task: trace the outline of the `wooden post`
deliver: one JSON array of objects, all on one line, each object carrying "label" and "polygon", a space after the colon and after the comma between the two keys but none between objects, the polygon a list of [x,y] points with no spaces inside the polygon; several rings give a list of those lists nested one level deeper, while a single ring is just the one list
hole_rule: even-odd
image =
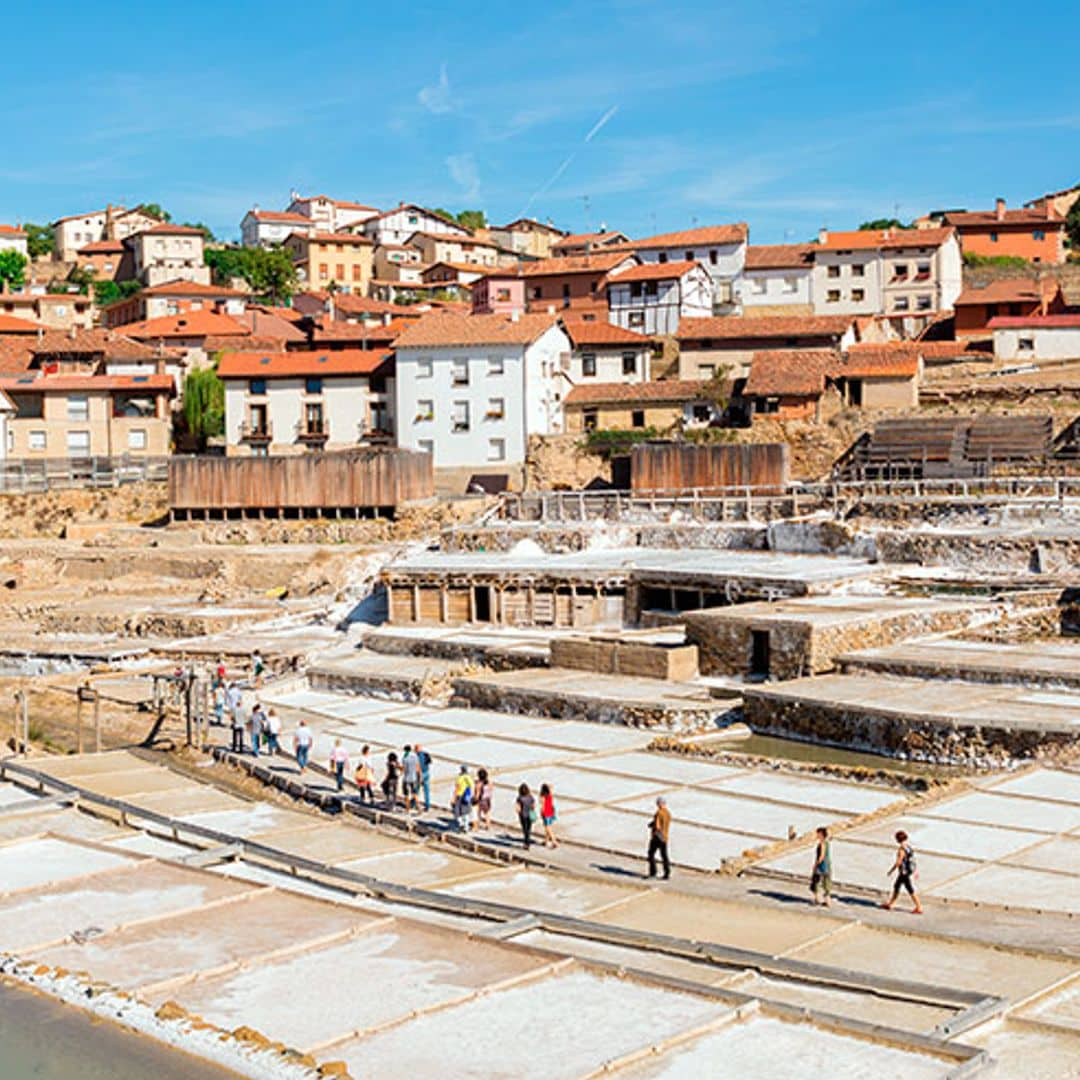
[{"label": "wooden post", "polygon": [[100,754],[102,749],[101,740],[100,699],[99,693],[95,690],[93,700],[93,717],[94,725],[95,753]]},{"label": "wooden post", "polygon": [[83,749],[82,714],[83,692],[83,686],[80,686],[77,691],[76,708],[77,748],[77,753],[82,755]]}]

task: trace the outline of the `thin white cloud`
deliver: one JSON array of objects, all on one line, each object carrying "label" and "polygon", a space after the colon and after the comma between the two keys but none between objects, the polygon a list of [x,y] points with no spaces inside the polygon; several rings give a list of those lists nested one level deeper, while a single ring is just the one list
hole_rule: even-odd
[{"label": "thin white cloud", "polygon": [[608,109],[594,125],[590,130],[585,137],[584,142],[589,143],[606,125],[618,112],[618,105],[614,105]]},{"label": "thin white cloud", "polygon": [[421,88],[417,94],[418,103],[433,114],[442,115],[454,112],[454,103],[446,63],[440,66],[439,76],[436,83]]},{"label": "thin white cloud", "polygon": [[479,172],[474,157],[471,153],[450,154],[445,160],[451,177],[461,188],[461,197],[465,200],[474,200],[478,198],[480,193],[480,181]]}]

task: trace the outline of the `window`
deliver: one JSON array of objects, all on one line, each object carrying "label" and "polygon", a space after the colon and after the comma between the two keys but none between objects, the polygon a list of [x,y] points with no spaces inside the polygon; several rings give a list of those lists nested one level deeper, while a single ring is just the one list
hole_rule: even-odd
[{"label": "window", "polygon": [[668,260],[667,254],[665,252],[661,252],[658,256],[659,263],[666,263]]},{"label": "window", "polygon": [[853,289],[851,295],[851,300],[854,302],[862,302],[865,298],[865,290],[861,289]]},{"label": "window", "polygon": [[433,372],[432,359],[429,357],[422,357],[417,359],[416,366],[417,366],[416,377],[421,378],[431,377]]},{"label": "window", "polygon": [[598,410],[594,408],[583,409],[583,429],[586,431],[592,431],[597,429],[598,425]]},{"label": "window", "polygon": [[42,451],[46,450],[47,444],[46,432],[43,430],[32,430],[28,432],[28,449],[32,451]]},{"label": "window", "polygon": [[644,328],[644,312],[638,311],[636,312],[630,312],[628,315],[628,323],[630,328]]},{"label": "window", "polygon": [[538,300],[542,298],[542,290],[541,286],[535,286],[532,291],[532,298]]},{"label": "window", "polygon": [[361,282],[361,273],[362,269],[360,265],[354,264],[352,268],[352,280],[355,282]]},{"label": "window", "polygon": [[328,264],[322,262],[319,266],[319,274],[320,280],[327,280],[329,276],[329,269]]},{"label": "window", "polygon": [[689,250],[684,253],[685,257],[684,261],[690,262],[694,261],[694,251]]},{"label": "window", "polygon": [[1034,337],[1029,336],[1027,337],[1020,337],[1018,340],[1018,351],[1025,352],[1034,352],[1035,346]]},{"label": "window", "polygon": [[768,288],[768,283],[767,279],[753,279],[753,294],[762,295],[766,293]]},{"label": "window", "polygon": [[830,289],[827,293],[827,302],[834,303],[840,301],[840,290],[836,289]]},{"label": "window", "polygon": [[305,433],[309,435],[320,435],[325,434],[322,402],[307,402],[304,407],[304,413]]},{"label": "window", "polygon": [[990,232],[990,241],[995,243],[998,242],[999,236],[998,232]]},{"label": "window", "polygon": [[488,440],[488,447],[487,460],[490,462],[499,462],[504,461],[506,456],[505,439],[501,438],[493,438]]},{"label": "window", "polygon": [[703,379],[711,379],[715,374],[716,368],[715,364],[709,363],[700,363],[698,366],[699,377]]},{"label": "window", "polygon": [[907,278],[908,274],[908,268],[907,264],[898,264],[900,263],[894,265],[893,280],[903,280]]},{"label": "window", "polygon": [[500,287],[495,290],[495,297],[497,302],[511,302],[511,290],[506,287]]},{"label": "window", "polygon": [[89,418],[89,407],[88,396],[84,394],[70,394],[67,399],[67,419],[70,421],[87,421]]},{"label": "window", "polygon": [[918,263],[916,269],[916,280],[920,280],[923,281],[928,280],[931,274],[931,267],[929,263]]},{"label": "window", "polygon": [[305,390],[308,395],[321,395],[323,387],[322,384],[322,379],[318,377],[308,377],[305,381]]},{"label": "window", "polygon": [[932,300],[932,296],[927,294],[922,294],[917,296],[916,301],[916,308],[920,311],[926,311],[931,310],[933,301]]},{"label": "window", "polygon": [[690,407],[691,418],[696,422],[709,422],[712,418],[712,408],[708,403],[699,402],[697,403],[692,403]]},{"label": "window", "polygon": [[564,301],[568,301],[570,298],[570,286],[567,282],[562,285],[562,297]]},{"label": "window", "polygon": [[827,276],[830,278],[839,278],[840,274],[840,269],[839,265],[830,265],[827,269]]},{"label": "window", "polygon": [[645,297],[656,297],[658,293],[658,283],[654,281],[645,282]]},{"label": "window", "polygon": [[267,391],[267,384],[265,379],[252,379],[249,383],[249,394],[257,396],[265,395]]},{"label": "window", "polygon": [[632,410],[631,415],[631,424],[633,428],[641,428],[645,427],[645,414],[644,410]]},{"label": "window", "polygon": [[774,414],[779,412],[779,398],[773,397],[757,398],[755,404],[755,412],[765,414]]},{"label": "window", "polygon": [[630,294],[632,298],[637,298],[641,296],[643,291],[641,282],[631,282]]},{"label": "window", "polygon": [[498,397],[489,398],[486,415],[486,419],[499,420],[504,419],[505,415],[505,402],[503,398]]},{"label": "window", "polygon": [[1046,234],[1044,230],[1033,230],[1033,239],[1037,241],[1042,241],[1046,239]]},{"label": "window", "polygon": [[454,401],[452,408],[452,430],[457,433],[464,433],[468,432],[470,428],[469,417],[469,403],[466,401]]},{"label": "window", "polygon": [[69,431],[67,434],[67,451],[69,456],[85,456],[90,454],[90,435],[89,431]]},{"label": "window", "polygon": [[852,264],[851,269],[852,276],[865,277],[865,264]]},{"label": "window", "polygon": [[145,451],[147,447],[147,432],[143,429],[132,429],[128,431],[128,437],[127,442],[129,450],[138,451]]},{"label": "window", "polygon": [[417,405],[416,422],[432,421],[434,418],[434,401],[431,399],[419,399]]},{"label": "window", "polygon": [[417,441],[417,448],[421,453],[433,454],[434,450],[434,442],[430,439],[422,439]]},{"label": "window", "polygon": [[637,355],[633,352],[624,352],[622,355],[622,372],[624,376],[631,376],[637,374]]},{"label": "window", "polygon": [[785,277],[783,280],[783,286],[782,291],[787,294],[793,294],[798,292],[798,279],[794,277]]},{"label": "window", "polygon": [[454,358],[452,362],[452,384],[455,386],[467,386],[469,383],[469,377],[468,362],[467,358]]},{"label": "window", "polygon": [[597,358],[595,353],[582,353],[582,373],[583,377],[594,377],[597,372]]},{"label": "window", "polygon": [[487,373],[490,376],[496,376],[503,375],[505,371],[505,362],[503,358],[492,358],[488,360]]},{"label": "window", "polygon": [[719,259],[717,250],[713,249],[709,251],[709,263],[714,266],[718,264]]},{"label": "window", "polygon": [[894,311],[909,311],[909,299],[905,296],[901,296],[894,299]]}]

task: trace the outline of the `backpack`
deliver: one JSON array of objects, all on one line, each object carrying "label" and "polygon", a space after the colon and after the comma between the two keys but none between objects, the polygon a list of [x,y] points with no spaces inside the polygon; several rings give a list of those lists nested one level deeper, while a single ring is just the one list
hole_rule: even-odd
[{"label": "backpack", "polygon": [[909,845],[905,845],[903,858],[901,864],[901,873],[908,878],[912,877],[916,871],[916,865],[915,856],[913,850]]}]

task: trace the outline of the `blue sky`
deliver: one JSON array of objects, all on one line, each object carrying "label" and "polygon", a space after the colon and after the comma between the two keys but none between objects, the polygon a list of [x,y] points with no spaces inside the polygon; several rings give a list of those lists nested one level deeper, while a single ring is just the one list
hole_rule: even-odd
[{"label": "blue sky", "polygon": [[1076,33],[1075,5],[1051,2],[1023,10],[999,0],[978,5],[927,3],[714,4],[627,0],[539,5],[232,2],[128,5],[103,1],[91,9],[60,0],[46,8],[13,3],[4,14],[7,151],[0,159],[0,221],[41,221],[114,203],[160,202],[178,219],[203,220],[229,240],[249,206],[284,207],[291,187],[386,207],[403,200],[456,209],[481,206],[496,223],[527,213],[576,232],[604,224],[635,235],[744,219],[758,243],[806,240],[822,225],[842,229],[874,216],[912,217],[932,207],[989,207],[997,194],[1014,204],[1080,180],[1080,74],[1066,45]]}]

